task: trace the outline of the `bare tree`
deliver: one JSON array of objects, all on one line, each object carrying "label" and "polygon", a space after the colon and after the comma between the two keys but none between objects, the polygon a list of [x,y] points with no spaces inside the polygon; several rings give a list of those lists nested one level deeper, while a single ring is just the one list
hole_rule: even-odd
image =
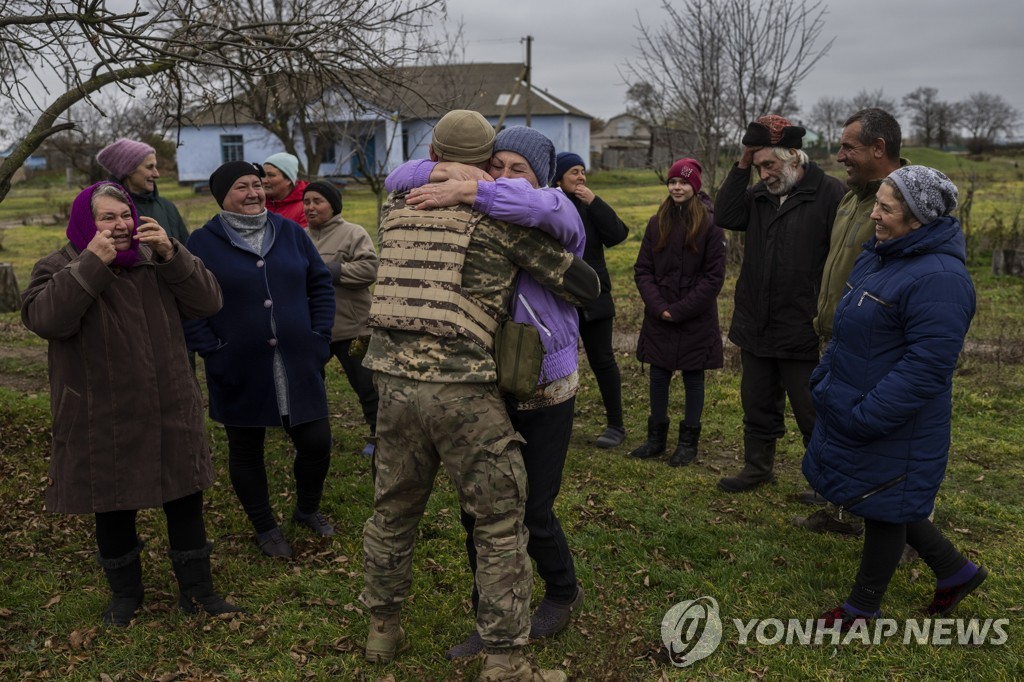
[{"label": "bare tree", "polygon": [[931,87],[920,87],[903,97],[903,106],[911,115],[911,122],[919,143],[927,147],[931,146],[936,137],[938,122],[938,89]]},{"label": "bare tree", "polygon": [[640,81],[632,84],[627,91],[627,113],[644,122],[648,130],[648,146],[646,152],[646,167],[653,169],[660,180],[665,180],[664,174],[668,170],[664,166],[681,157],[697,153],[695,147],[700,147],[700,140],[696,146],[693,140],[702,138],[689,133],[690,122],[681,110],[671,110],[649,82]]},{"label": "bare tree", "polygon": [[969,138],[968,147],[970,151],[978,153],[990,148],[1000,134],[1010,135],[1015,129],[1021,114],[999,95],[983,92],[975,92],[961,103],[962,124]]},{"label": "bare tree", "polygon": [[850,114],[863,109],[870,108],[879,108],[895,116],[899,111],[899,107],[896,101],[884,94],[883,89],[880,88],[873,91],[869,91],[865,89],[860,90],[850,101]]},{"label": "bare tree", "polygon": [[822,97],[814,104],[807,121],[819,131],[826,144],[826,150],[831,156],[832,150],[832,144],[838,141],[845,120],[854,110],[849,101],[841,98],[829,97]]},{"label": "bare tree", "polygon": [[[159,148],[163,140],[163,131],[154,125],[154,112],[149,100],[128,98],[110,93],[100,93],[90,102],[81,101],[73,105],[64,115],[65,122],[71,123],[74,127],[53,135],[47,139],[42,148],[59,151],[70,168],[94,182],[103,179],[108,173],[95,161],[95,155],[101,148],[120,137],[125,137],[145,141]],[[158,156],[165,157],[164,151],[158,151]]]},{"label": "bare tree", "polygon": [[708,187],[715,187],[720,143],[724,138],[738,137],[750,120],[767,113],[792,114],[795,110],[795,89],[832,45],[831,39],[820,48],[815,47],[824,26],[825,7],[821,1],[793,0],[687,0],[681,3],[662,2],[666,18],[655,27],[638,22],[637,59],[624,65],[628,84],[646,83],[650,88],[649,98],[657,105],[651,108],[656,118],[647,121],[651,128],[682,120],[697,138],[697,153],[705,168]]},{"label": "bare tree", "polygon": [[[342,89],[365,74],[383,71],[404,61],[411,46],[394,36],[416,30],[431,18],[431,10],[444,8],[442,0],[236,0],[235,8],[219,0],[154,0],[146,6],[140,0],[123,11],[108,8],[108,0],[64,0],[60,1],[0,0],[0,98],[13,102],[34,123],[0,167],[0,201],[8,193],[12,174],[44,140],[76,125],[58,120],[74,103],[84,100],[91,103],[93,95],[105,87],[119,87],[128,92],[141,79],[161,110],[180,120],[186,103],[197,97],[211,104],[222,100],[250,78],[266,78],[278,72],[283,61],[302,66],[307,73],[321,75],[320,81],[352,73],[352,79],[342,81]],[[65,85],[49,81],[50,73],[64,78]]]},{"label": "bare tree", "polygon": [[959,103],[941,101],[936,104],[935,117],[935,123],[936,129],[935,138],[940,150],[945,150],[952,141],[956,131],[963,117],[963,105]]}]

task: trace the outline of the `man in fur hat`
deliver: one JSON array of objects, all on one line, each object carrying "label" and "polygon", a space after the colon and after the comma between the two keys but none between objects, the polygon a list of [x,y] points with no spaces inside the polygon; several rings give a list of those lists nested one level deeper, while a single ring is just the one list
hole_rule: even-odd
[{"label": "man in fur hat", "polygon": [[[819,340],[813,324],[817,309],[817,296],[837,208],[845,192],[842,182],[825,174],[801,149],[804,129],[777,115],[766,115],[750,123],[742,141],[743,153],[719,190],[715,204],[715,222],[724,228],[746,233],[743,261],[735,293],[735,306],[728,339],[741,348],[742,371],[741,398],[744,415],[744,467],[737,475],[721,478],[717,486],[725,492],[745,492],[775,480],[773,469],[777,440],[785,434],[784,411],[787,394],[805,446],[811,435],[815,417],[808,386],[809,378],[818,361]],[[758,170],[760,181],[748,188],[751,165]]]}]

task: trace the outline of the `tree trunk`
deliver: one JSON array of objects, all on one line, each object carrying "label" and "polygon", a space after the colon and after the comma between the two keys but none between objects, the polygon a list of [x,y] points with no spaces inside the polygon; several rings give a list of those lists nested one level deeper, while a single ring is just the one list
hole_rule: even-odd
[{"label": "tree trunk", "polygon": [[0,312],[14,312],[19,310],[21,306],[21,300],[20,289],[17,282],[13,264],[9,263],[0,263]]},{"label": "tree trunk", "polygon": [[1012,275],[1020,277],[1024,277],[1024,251],[1009,249],[994,249],[992,257],[992,270],[994,275]]}]

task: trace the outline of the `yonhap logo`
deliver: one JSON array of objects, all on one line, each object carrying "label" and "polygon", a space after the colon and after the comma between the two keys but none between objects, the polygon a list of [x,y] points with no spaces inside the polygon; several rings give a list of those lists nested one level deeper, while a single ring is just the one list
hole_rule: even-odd
[{"label": "yonhap logo", "polygon": [[662,639],[668,651],[669,659],[674,666],[687,667],[713,653],[720,644],[722,636],[722,624],[718,611],[718,603],[713,597],[703,596],[693,600],[683,601],[670,608],[663,618],[661,625]]}]

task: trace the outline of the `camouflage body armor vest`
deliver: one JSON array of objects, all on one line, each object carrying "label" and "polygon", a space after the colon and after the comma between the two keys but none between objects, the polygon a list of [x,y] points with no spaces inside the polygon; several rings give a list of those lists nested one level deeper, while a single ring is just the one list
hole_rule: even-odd
[{"label": "camouflage body armor vest", "polygon": [[499,321],[462,288],[462,272],[466,254],[475,228],[484,216],[463,206],[424,211],[407,208],[400,200],[382,222],[379,232],[379,269],[369,316],[369,325],[373,327],[425,333],[450,338],[465,336],[489,351],[493,351],[495,334]]}]

